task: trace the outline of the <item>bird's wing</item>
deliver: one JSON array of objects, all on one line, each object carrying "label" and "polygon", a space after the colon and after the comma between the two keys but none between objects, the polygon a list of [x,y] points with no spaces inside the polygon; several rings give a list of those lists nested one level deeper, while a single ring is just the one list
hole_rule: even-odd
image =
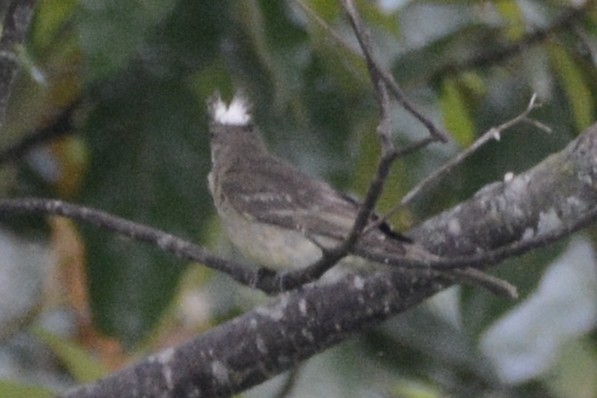
[{"label": "bird's wing", "polygon": [[[324,236],[341,242],[350,232],[359,210],[359,202],[336,190],[326,183],[308,176],[283,161],[277,159],[265,168],[259,164],[259,178],[253,178],[248,184],[246,179],[255,174],[250,170],[229,170],[222,188],[229,201],[237,210],[242,209],[246,216],[262,222],[303,232],[308,237]],[[379,228],[370,232],[363,237],[358,246],[373,244],[387,246],[391,249],[410,240],[394,232],[388,224],[382,223]],[[371,221],[378,217],[373,215]]]}]

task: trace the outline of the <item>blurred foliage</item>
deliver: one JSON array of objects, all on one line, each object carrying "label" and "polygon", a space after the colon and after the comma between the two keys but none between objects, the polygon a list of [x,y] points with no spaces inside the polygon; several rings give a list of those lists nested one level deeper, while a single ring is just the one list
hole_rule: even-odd
[{"label": "blurred foliage", "polygon": [[16,383],[5,381],[0,381],[0,393],[2,396],[14,398],[50,398],[56,395],[54,393],[51,389],[33,386],[27,386]]},{"label": "blurred foliage", "polygon": [[[52,123],[67,105],[80,100],[69,135],[31,151],[17,161],[3,164],[0,188],[4,196],[40,195],[66,198],[200,242],[231,256],[236,254],[221,239],[205,180],[210,167],[205,108],[205,99],[217,88],[229,98],[237,87],[243,87],[254,103],[255,118],[274,152],[351,194],[365,193],[379,153],[375,135],[377,112],[365,66],[347,21],[337,2],[315,0],[281,1],[110,0],[97,2],[40,0],[0,144],[4,148]],[[489,144],[393,221],[402,229],[463,200],[485,184],[501,178],[506,171],[521,172],[563,146],[595,120],[597,91],[597,11],[589,7],[569,24],[554,29],[541,40],[521,45],[536,29],[546,29],[574,3],[566,1],[361,1],[357,2],[371,33],[377,57],[394,75],[418,108],[453,132],[454,141],[446,146],[435,145],[396,163],[379,210],[390,208],[411,186],[488,129],[521,112],[534,92],[545,105],[532,115],[555,130],[550,136],[529,125],[518,125],[499,142]],[[532,379],[514,386],[501,383],[475,344],[481,333],[516,305],[466,287],[455,305],[460,321],[452,325],[430,309],[419,309],[362,337],[355,345],[380,374],[391,374],[396,379],[376,380],[375,388],[390,396],[542,396],[548,389],[553,396],[565,396],[575,384],[573,357],[580,347],[572,345],[555,368],[563,382]],[[101,331],[118,339],[127,349],[148,349],[164,339],[164,324],[154,334],[160,319],[171,319],[172,303],[187,265],[157,250],[84,225],[79,228],[86,244],[88,286],[94,323]],[[218,275],[200,278],[197,286],[216,320],[224,320],[262,298],[246,300],[246,289]],[[562,244],[505,264],[497,270],[500,276],[518,282],[525,297],[533,292],[547,264],[567,246]],[[405,144],[425,135],[423,127],[399,108],[395,111],[396,141]],[[583,363],[596,364],[596,333],[583,340]],[[337,368],[337,384],[356,374]],[[80,352],[61,343],[62,352]],[[321,25],[322,20],[333,29],[334,35]]]},{"label": "blurred foliage", "polygon": [[88,353],[71,342],[42,329],[33,330],[38,339],[47,345],[60,359],[69,372],[78,383],[88,383],[107,375],[107,369],[100,364],[88,355]]}]

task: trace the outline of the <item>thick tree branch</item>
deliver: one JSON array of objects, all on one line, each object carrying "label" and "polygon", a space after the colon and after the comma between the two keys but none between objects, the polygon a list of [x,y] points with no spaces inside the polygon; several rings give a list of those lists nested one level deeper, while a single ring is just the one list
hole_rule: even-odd
[{"label": "thick tree branch", "polygon": [[[368,275],[350,276],[333,284],[304,289],[286,294],[268,305],[256,309],[216,328],[180,346],[165,350],[90,386],[77,388],[60,396],[66,397],[132,397],[227,396],[257,384],[346,339],[357,333],[413,306],[450,284],[452,280],[432,270],[424,277],[425,270],[400,269]],[[506,182],[493,184],[479,192],[474,198],[428,221],[411,232],[411,236],[434,251],[452,256],[467,256],[480,250],[494,250],[511,244],[548,236],[561,236],[593,220],[597,201],[594,186],[597,169],[597,127],[593,126],[588,132],[558,154],[549,158],[535,168]],[[203,249],[156,230],[94,210],[82,208],[57,201],[0,201],[0,213],[29,212],[64,215],[117,231],[133,238],[153,243],[184,258],[207,263],[227,273],[232,269],[240,270],[239,279],[253,285],[268,278],[250,271],[244,265],[226,261],[211,255]],[[18,65],[15,58],[5,57],[15,64],[4,71],[0,63],[0,108],[0,124],[3,119],[11,84]],[[7,14],[19,15],[12,9],[28,5],[33,9],[34,1],[14,1]],[[557,184],[559,192],[554,192],[552,184]],[[521,246],[524,251],[534,246]],[[5,34],[2,41],[11,39]],[[15,50],[12,44],[7,51]]]},{"label": "thick tree branch", "polygon": [[228,396],[260,383],[289,368],[301,361],[354,335],[368,325],[378,324],[392,313],[403,311],[421,301],[424,297],[419,291],[429,292],[438,290],[432,283],[406,279],[398,274],[391,275],[379,274],[365,279],[353,276],[334,284],[314,289],[307,289],[284,296],[268,305],[254,310],[207,332],[183,345],[165,350],[90,386],[82,387],[59,396],[64,398],[115,397],[217,397]]},{"label": "thick tree branch", "polygon": [[[227,396],[258,384],[349,337],[413,306],[445,287],[450,281],[440,276],[425,278],[407,268],[367,275],[351,276],[332,284],[294,291],[209,331],[183,345],[165,350],[116,373],[94,384],[65,393],[60,397],[75,398],[127,396],[132,397],[172,397],[185,396],[208,397]],[[455,255],[466,255],[480,249],[491,249],[550,230],[572,232],[567,226],[574,224],[580,226],[592,221],[597,213],[597,183],[597,123],[560,152],[549,157],[532,169],[507,182],[492,184],[478,192],[473,198],[431,219],[410,232],[411,236],[437,252]]]},{"label": "thick tree branch", "polygon": [[597,209],[597,123],[589,127],[577,138],[561,151],[551,155],[536,166],[505,181],[491,184],[483,188],[471,199],[431,219],[414,229],[413,233],[423,238],[422,243],[431,250],[446,255],[460,255],[490,250],[505,246],[513,242],[531,241],[535,238],[552,234],[561,228],[583,222]]},{"label": "thick tree branch", "polygon": [[17,71],[19,67],[18,46],[23,44],[25,40],[29,24],[36,4],[36,0],[13,0],[6,13],[3,24],[2,38],[0,40],[0,127],[4,124],[6,109],[12,86]]},{"label": "thick tree branch", "polygon": [[[503,181],[486,186],[470,199],[422,224],[411,231],[419,243],[443,258],[430,262],[426,266],[436,269],[470,266],[480,269],[496,264],[510,257],[523,254],[533,249],[545,246],[593,222],[597,214],[597,192],[596,188],[597,174],[596,162],[597,154],[597,124],[594,124],[563,150],[550,156],[533,168]],[[371,260],[407,267],[403,259],[366,256]]]}]

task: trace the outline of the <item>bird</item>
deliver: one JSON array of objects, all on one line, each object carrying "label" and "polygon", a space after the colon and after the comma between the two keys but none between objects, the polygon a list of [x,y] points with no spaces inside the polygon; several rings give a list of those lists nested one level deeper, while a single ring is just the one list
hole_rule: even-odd
[{"label": "bird", "polygon": [[[336,189],[326,182],[308,175],[290,163],[270,153],[251,115],[249,102],[243,93],[237,93],[228,105],[217,91],[208,100],[209,129],[212,167],[208,177],[209,189],[222,224],[233,245],[251,261],[275,270],[304,268],[314,263],[322,257],[323,250],[335,248],[343,242],[350,233],[360,208],[361,204],[352,197]],[[405,263],[430,262],[438,257],[398,232],[373,212],[368,223],[377,225],[362,234],[341,263],[361,267],[371,264],[370,258],[401,258]]]}]

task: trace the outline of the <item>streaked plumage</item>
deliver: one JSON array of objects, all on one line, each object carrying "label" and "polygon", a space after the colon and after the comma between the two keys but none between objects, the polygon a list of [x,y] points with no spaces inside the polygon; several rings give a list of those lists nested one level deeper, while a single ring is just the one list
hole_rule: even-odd
[{"label": "streaked plumage", "polygon": [[[359,210],[359,203],[322,181],[309,176],[283,160],[268,153],[264,142],[251,121],[246,101],[237,95],[229,107],[217,95],[209,101],[212,159],[213,167],[209,177],[210,187],[217,208],[228,234],[235,245],[256,262],[274,267],[300,267],[312,264],[320,255],[320,250],[312,241],[326,247],[332,247],[340,243],[349,233]],[[408,258],[429,254],[402,235],[395,233],[387,223],[383,224],[361,237],[353,251],[358,256],[373,252]],[[375,214],[370,221],[377,219]]]}]

